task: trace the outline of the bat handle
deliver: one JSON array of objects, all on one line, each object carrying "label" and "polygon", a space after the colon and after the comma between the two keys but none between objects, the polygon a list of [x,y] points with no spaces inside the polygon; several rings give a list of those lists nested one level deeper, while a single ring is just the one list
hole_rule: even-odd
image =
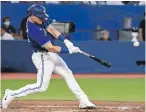
[{"label": "bat handle", "polygon": [[82,54],[83,52],[84,51],[78,50],[78,52]]},{"label": "bat handle", "polygon": [[90,54],[87,53],[80,50],[78,50],[78,52],[86,56],[90,57]]}]

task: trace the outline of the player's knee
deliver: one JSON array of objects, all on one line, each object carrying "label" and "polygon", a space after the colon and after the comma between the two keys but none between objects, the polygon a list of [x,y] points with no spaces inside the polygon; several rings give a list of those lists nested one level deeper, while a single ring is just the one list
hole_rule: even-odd
[{"label": "player's knee", "polygon": [[64,75],[64,77],[73,77],[73,74],[71,70],[69,69],[67,70],[66,71]]},{"label": "player's knee", "polygon": [[73,74],[71,70],[69,69],[68,69],[65,71],[69,74]]},{"label": "player's knee", "polygon": [[40,86],[39,92],[43,92],[47,90],[48,87],[46,86],[42,86],[41,88]]},{"label": "player's knee", "polygon": [[33,84],[36,89],[36,92],[43,92],[47,90],[48,86],[44,86],[44,84],[39,83],[41,82],[36,82],[38,83]]},{"label": "player's knee", "polygon": [[67,71],[69,75],[73,75],[73,73],[69,68]]}]

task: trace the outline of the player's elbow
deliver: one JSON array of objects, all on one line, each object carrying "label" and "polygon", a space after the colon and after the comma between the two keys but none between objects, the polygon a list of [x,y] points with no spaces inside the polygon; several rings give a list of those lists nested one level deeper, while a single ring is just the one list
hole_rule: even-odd
[{"label": "player's elbow", "polygon": [[55,50],[54,46],[52,46],[48,48],[48,51],[53,52],[55,52]]},{"label": "player's elbow", "polygon": [[57,46],[52,46],[52,48],[50,50],[51,52],[58,53],[61,51],[61,47]]},{"label": "player's elbow", "polygon": [[45,48],[46,49],[50,52],[59,53],[61,51],[61,47],[52,45],[50,42],[48,43],[44,46]]},{"label": "player's elbow", "polygon": [[55,46],[51,45],[53,46],[48,47],[48,51],[55,53],[59,53],[61,49],[59,46]]},{"label": "player's elbow", "polygon": [[52,46],[48,46],[46,49],[51,52],[54,52],[55,50],[54,46],[50,45]]},{"label": "player's elbow", "polygon": [[45,44],[44,48],[48,50],[48,51],[52,51],[54,48],[52,44],[50,43],[52,42],[47,42],[49,43]]}]

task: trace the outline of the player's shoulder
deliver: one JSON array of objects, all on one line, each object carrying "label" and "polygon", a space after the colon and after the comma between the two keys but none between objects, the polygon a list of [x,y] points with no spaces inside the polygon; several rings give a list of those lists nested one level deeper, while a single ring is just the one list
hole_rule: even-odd
[{"label": "player's shoulder", "polygon": [[42,28],[40,26],[32,23],[33,24],[28,24],[28,30],[33,31],[38,31]]},{"label": "player's shoulder", "polygon": [[31,22],[27,19],[26,26],[29,28],[34,28],[32,27],[37,28],[40,26],[36,24]]}]

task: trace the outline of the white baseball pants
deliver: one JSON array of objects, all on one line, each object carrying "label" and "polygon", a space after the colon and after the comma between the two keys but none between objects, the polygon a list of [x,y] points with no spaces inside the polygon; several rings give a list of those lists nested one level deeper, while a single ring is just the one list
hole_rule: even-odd
[{"label": "white baseball pants", "polygon": [[75,79],[72,72],[68,67],[61,57],[58,54],[50,52],[46,53],[36,52],[38,53],[33,53],[32,58],[32,60],[34,64],[37,69],[38,73],[37,74],[37,82],[33,84],[29,84],[24,87],[21,88],[17,90],[14,90],[11,95],[15,97],[18,97],[25,96],[32,93],[41,92],[46,91],[48,87],[52,73],[53,72],[62,76],[65,80],[70,90],[74,93],[78,100],[82,96],[86,96],[84,92],[81,89]]}]

